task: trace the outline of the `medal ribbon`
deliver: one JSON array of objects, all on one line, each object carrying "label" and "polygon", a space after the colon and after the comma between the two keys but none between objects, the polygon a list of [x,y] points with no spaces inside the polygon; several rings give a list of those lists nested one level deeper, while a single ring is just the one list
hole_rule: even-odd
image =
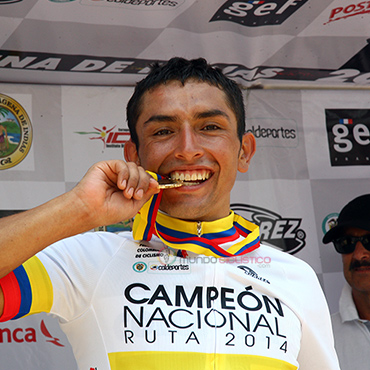
[{"label": "medal ribbon", "polygon": [[[260,244],[259,231],[259,227],[231,211],[227,217],[215,221],[205,222],[184,221],[158,212],[163,190],[147,201],[135,217],[133,225],[133,236],[135,240],[151,240],[153,234],[159,237],[164,244],[174,249],[190,251],[199,254],[216,257],[229,257],[242,255],[250,252],[258,248]],[[226,250],[220,245],[240,239],[241,236],[242,238]],[[147,171],[158,181],[161,177],[158,175]],[[201,228],[201,235],[198,237],[199,225]]]}]

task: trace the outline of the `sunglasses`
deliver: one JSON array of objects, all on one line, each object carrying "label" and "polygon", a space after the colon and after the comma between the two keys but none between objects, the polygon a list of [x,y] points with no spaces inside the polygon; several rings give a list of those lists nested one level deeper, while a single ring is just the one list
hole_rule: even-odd
[{"label": "sunglasses", "polygon": [[346,254],[353,253],[355,249],[357,242],[361,242],[363,246],[366,250],[370,251],[370,234],[359,237],[349,236],[344,236],[337,239],[333,240],[333,243],[337,252],[342,254]]}]

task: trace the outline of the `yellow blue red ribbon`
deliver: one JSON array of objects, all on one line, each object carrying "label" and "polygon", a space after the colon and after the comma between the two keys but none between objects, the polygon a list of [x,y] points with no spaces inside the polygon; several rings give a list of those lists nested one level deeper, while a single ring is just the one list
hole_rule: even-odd
[{"label": "yellow blue red ribbon", "polygon": [[[133,225],[133,236],[135,240],[150,240],[154,234],[159,237],[165,245],[178,250],[183,250],[214,257],[229,257],[241,255],[248,253],[258,248],[260,244],[259,231],[259,227],[231,211],[227,217],[218,220],[207,222],[188,221],[177,219],[165,214],[158,212],[163,190],[158,194],[154,195],[141,209],[135,217]],[[235,242],[225,250],[222,245],[227,243]],[[155,179],[159,180],[161,178],[158,174],[150,173]],[[201,228],[201,234],[198,233]]]}]

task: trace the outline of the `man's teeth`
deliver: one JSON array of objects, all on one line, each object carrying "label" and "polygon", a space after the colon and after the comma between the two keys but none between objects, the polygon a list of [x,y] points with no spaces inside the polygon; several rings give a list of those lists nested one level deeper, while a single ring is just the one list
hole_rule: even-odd
[{"label": "man's teeth", "polygon": [[210,177],[210,173],[208,171],[186,172],[177,172],[177,171],[171,174],[171,178],[172,180],[189,181],[202,181],[206,180]]}]

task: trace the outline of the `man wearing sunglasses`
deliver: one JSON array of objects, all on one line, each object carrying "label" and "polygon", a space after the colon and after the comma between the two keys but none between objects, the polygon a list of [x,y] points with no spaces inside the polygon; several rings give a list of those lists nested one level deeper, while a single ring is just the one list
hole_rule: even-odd
[{"label": "man wearing sunglasses", "polygon": [[335,345],[342,370],[353,370],[367,368],[370,362],[370,194],[366,194],[356,198],[348,203],[340,212],[336,226],[330,229],[323,238],[323,244],[333,242],[336,251],[342,255],[344,277],[347,283],[344,287],[339,302],[339,312],[332,316]]}]

